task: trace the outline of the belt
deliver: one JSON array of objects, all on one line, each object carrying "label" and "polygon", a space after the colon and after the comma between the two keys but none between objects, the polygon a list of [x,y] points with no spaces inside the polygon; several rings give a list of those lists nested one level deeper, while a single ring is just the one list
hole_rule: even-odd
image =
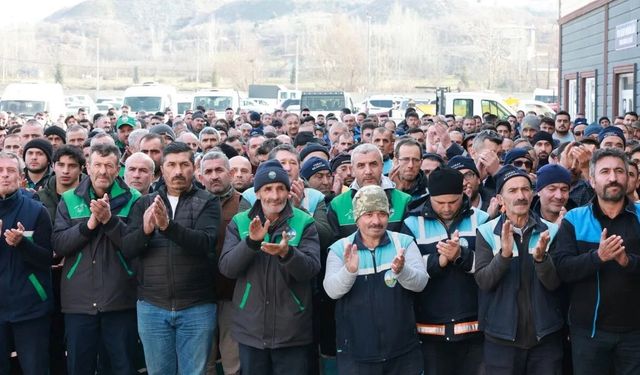
[{"label": "belt", "polygon": [[[419,324],[417,324],[417,329],[418,333],[428,335],[445,336],[446,330],[446,325]],[[470,322],[465,322],[457,323],[453,325],[453,334],[456,335],[478,332],[479,328],[478,321],[472,321]]]}]

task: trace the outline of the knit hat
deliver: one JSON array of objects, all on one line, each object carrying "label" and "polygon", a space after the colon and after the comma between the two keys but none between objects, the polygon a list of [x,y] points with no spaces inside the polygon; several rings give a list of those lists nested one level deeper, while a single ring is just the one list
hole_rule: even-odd
[{"label": "knit hat", "polygon": [[327,171],[331,171],[330,165],[328,161],[319,157],[312,157],[303,163],[300,171],[300,175],[307,180],[311,177],[318,172],[326,170]]},{"label": "knit hat", "polygon": [[626,142],[623,131],[617,127],[615,126],[608,126],[610,127],[602,128],[598,134],[598,143],[602,143],[604,139],[611,136],[615,136],[620,138],[625,146],[626,146]]},{"label": "knit hat", "polygon": [[351,158],[349,154],[342,152],[332,159],[331,159],[330,163],[331,171],[334,172],[342,165],[347,164],[351,164]]},{"label": "knit hat", "polygon": [[540,129],[540,121],[537,116],[532,115],[528,115],[523,118],[521,126],[521,129],[532,128],[539,131]]},{"label": "knit hat", "polygon": [[204,116],[202,112],[198,111],[197,111],[192,114],[192,120],[197,118],[204,119]]},{"label": "knit hat", "polygon": [[175,140],[175,134],[171,127],[165,124],[159,124],[149,128],[149,133],[151,133],[159,135],[167,135],[173,140]]},{"label": "knit hat", "polygon": [[587,119],[585,118],[576,118],[574,122],[574,126],[579,125],[588,125]]},{"label": "knit hat", "polygon": [[326,148],[319,144],[315,143],[309,143],[305,148],[300,151],[300,159],[303,160],[310,154],[314,152],[322,152],[327,155],[327,159],[331,158],[330,157],[329,152]]},{"label": "knit hat", "polygon": [[494,177],[496,181],[496,193],[500,194],[505,183],[509,180],[515,177],[525,177],[531,184],[531,180],[528,174],[522,170],[511,165],[505,165],[498,171]]},{"label": "knit hat", "polygon": [[24,161],[26,158],[26,154],[29,149],[34,148],[40,149],[47,157],[49,164],[52,159],[53,149],[52,145],[48,140],[41,138],[36,138],[28,142],[24,147],[22,156]]},{"label": "knit hat", "polygon": [[254,111],[255,112],[251,112],[249,118],[250,121],[260,121],[261,119],[260,115],[259,113]]},{"label": "knit hat", "polygon": [[137,127],[136,126],[136,121],[134,117],[130,117],[125,115],[119,117],[116,123],[116,128],[118,129],[123,126],[126,125],[130,126],[133,128]]},{"label": "knit hat", "polygon": [[447,167],[437,168],[429,174],[428,185],[428,191],[431,196],[436,196],[452,194],[462,194],[463,190],[463,176],[459,171],[459,170]]},{"label": "knit hat", "polygon": [[383,188],[377,185],[368,185],[359,189],[354,196],[352,201],[353,211],[353,216],[356,222],[363,214],[369,212],[381,211],[389,214],[389,202],[387,197]]},{"label": "knit hat", "polygon": [[272,183],[275,183],[279,182],[284,184],[289,191],[290,189],[290,180],[288,175],[278,160],[273,159],[261,163],[258,167],[254,179],[254,191],[259,191],[262,186]]},{"label": "knit hat", "polygon": [[595,134],[599,134],[599,133],[603,128],[599,124],[594,122],[585,128],[584,131],[583,135],[585,138]]},{"label": "knit hat", "polygon": [[506,154],[504,161],[504,165],[508,165],[513,163],[516,160],[523,157],[528,159],[531,160],[531,156],[530,154],[526,149],[522,148],[514,148]]},{"label": "knit hat", "polygon": [[571,185],[571,175],[569,171],[565,168],[559,165],[555,164],[548,164],[538,169],[537,173],[536,188],[536,192],[540,191],[550,184],[559,183],[563,183],[569,186]]},{"label": "knit hat", "polygon": [[475,173],[479,178],[480,174],[472,158],[463,156],[456,156],[450,159],[448,163],[448,167],[459,171],[463,169],[468,169]]},{"label": "knit hat", "polygon": [[50,126],[44,130],[44,136],[47,137],[50,135],[56,135],[60,137],[65,145],[66,143],[66,131],[60,127],[58,126]]},{"label": "knit hat", "polygon": [[551,134],[546,132],[547,131],[540,131],[535,134],[532,139],[532,145],[535,146],[537,142],[542,141],[546,141],[550,143],[553,148],[554,144],[553,138]]}]

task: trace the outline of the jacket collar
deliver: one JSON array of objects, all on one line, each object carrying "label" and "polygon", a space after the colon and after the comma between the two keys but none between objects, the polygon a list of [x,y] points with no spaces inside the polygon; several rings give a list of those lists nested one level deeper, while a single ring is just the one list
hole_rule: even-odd
[{"label": "jacket collar", "polygon": [[[531,230],[536,233],[541,233],[548,229],[548,227],[542,220],[539,215],[534,212],[530,210],[529,213],[528,221],[524,228],[523,228],[522,232],[525,233]],[[503,224],[506,219],[506,214],[501,214],[495,227],[493,233],[496,235],[501,236],[502,232],[502,228]]]},{"label": "jacket collar", "polygon": [[[380,186],[385,190],[394,189],[395,187],[395,183],[394,183],[386,176],[382,175],[381,178],[381,182]],[[355,179],[349,188],[356,191],[360,189],[360,187],[357,182]]]},{"label": "jacket collar", "polygon": [[[368,249],[364,244],[362,238],[360,231],[361,230],[357,230],[355,234],[353,242],[358,248],[359,249]],[[390,239],[388,235],[387,231],[385,231],[376,249],[380,247],[384,246],[390,243]]]},{"label": "jacket collar", "polygon": [[[282,223],[287,221],[291,217],[293,216],[293,209],[290,202],[287,201],[286,205],[280,213],[276,222],[270,224],[269,232],[272,232],[272,229],[278,228]],[[258,198],[248,213],[249,218],[259,217],[262,223],[266,222],[266,218],[262,209],[261,201]]]}]

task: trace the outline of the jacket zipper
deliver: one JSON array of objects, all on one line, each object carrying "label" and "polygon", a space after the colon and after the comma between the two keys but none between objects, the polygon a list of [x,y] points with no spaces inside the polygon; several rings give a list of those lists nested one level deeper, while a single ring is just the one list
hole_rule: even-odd
[{"label": "jacket zipper", "polygon": [[[173,259],[173,242],[167,239],[169,243],[169,265],[168,263],[169,271],[169,283],[170,291],[171,311],[176,311],[175,294],[174,276]],[[171,206],[169,202],[164,202],[167,207],[171,210]],[[175,215],[172,211],[171,214]],[[179,200],[178,204],[181,202]],[[176,210],[177,212],[177,205]]]}]

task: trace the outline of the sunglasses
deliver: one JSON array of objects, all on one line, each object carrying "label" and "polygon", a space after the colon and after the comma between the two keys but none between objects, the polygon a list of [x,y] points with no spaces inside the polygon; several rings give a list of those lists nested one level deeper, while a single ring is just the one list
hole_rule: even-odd
[{"label": "sunglasses", "polygon": [[583,136],[584,132],[585,131],[575,131],[574,134],[576,136]]},{"label": "sunglasses", "polygon": [[528,160],[516,160],[511,164],[518,168],[520,168],[524,166],[529,169],[531,169],[533,165],[534,164],[530,161]]}]

